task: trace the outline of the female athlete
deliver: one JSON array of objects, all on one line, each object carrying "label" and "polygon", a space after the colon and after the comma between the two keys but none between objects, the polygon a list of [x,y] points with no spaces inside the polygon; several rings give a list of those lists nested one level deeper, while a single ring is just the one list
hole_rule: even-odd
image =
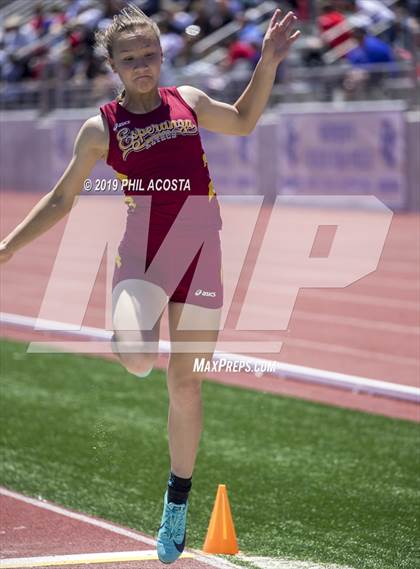
[{"label": "female athlete", "polygon": [[[128,371],[141,377],[148,376],[158,355],[160,316],[153,324],[153,315],[167,304],[171,345],[200,342],[204,349],[172,350],[167,370],[167,384],[169,395],[168,431],[170,458],[170,472],[157,544],[158,558],[165,563],[174,562],[184,550],[189,491],[202,427],[201,382],[204,374],[193,370],[194,358],[211,358],[217,338],[222,302],[221,258],[219,232],[221,225],[218,205],[197,126],[216,132],[234,135],[247,135],[253,130],[267,103],[274,82],[277,67],[301,32],[292,30],[297,17],[291,12],[282,17],[280,9],[274,12],[263,41],[261,56],[248,85],[238,100],[232,105],[216,101],[192,86],[158,87],[163,56],[158,25],[135,6],[131,5],[115,16],[109,27],[97,37],[106,50],[110,66],[119,76],[125,88],[117,99],[101,107],[99,114],[88,119],[82,126],[75,141],[73,157],[63,175],[56,185],[0,244],[0,262],[6,262],[18,250],[52,226],[68,213],[97,160],[104,159],[117,173],[122,182],[128,208],[126,231],[118,249],[112,288],[113,348]],[[198,207],[182,217],[189,196],[205,198],[204,207]],[[160,254],[167,233],[174,235],[170,255]],[[152,185],[151,200],[145,200],[145,193],[140,194],[133,183],[141,180],[142,188]],[[195,274],[200,254],[206,249],[205,267],[197,281]],[[198,250],[190,246],[198,230],[205,246]],[[171,184],[174,191],[158,190],[158,185]],[[179,256],[186,251],[187,264],[183,266]],[[181,317],[185,323],[182,330],[177,330]],[[185,267],[179,279],[177,269]]]}]

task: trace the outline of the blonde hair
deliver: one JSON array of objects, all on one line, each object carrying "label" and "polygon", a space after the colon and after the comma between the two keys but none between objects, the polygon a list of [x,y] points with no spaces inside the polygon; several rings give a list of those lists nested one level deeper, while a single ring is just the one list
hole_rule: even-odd
[{"label": "blonde hair", "polygon": [[[113,58],[113,44],[119,33],[126,31],[131,31],[137,28],[150,29],[154,31],[160,45],[160,30],[156,23],[134,4],[130,3],[127,7],[122,9],[118,14],[114,16],[110,25],[105,30],[98,30],[95,34],[96,46],[106,52],[108,59]],[[125,88],[117,97],[117,100],[122,100],[125,95]]]}]

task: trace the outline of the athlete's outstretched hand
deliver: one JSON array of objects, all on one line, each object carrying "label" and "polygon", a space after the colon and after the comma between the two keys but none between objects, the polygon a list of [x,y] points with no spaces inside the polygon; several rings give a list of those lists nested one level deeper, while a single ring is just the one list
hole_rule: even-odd
[{"label": "athlete's outstretched hand", "polygon": [[300,35],[300,31],[293,31],[293,25],[297,22],[297,18],[291,10],[282,18],[281,10],[277,9],[274,13],[264,37],[262,48],[261,59],[270,65],[279,65],[281,61],[285,58],[291,45]]},{"label": "athlete's outstretched hand", "polygon": [[4,263],[11,259],[13,255],[13,253],[9,250],[8,250],[6,245],[4,242],[0,242],[0,263]]}]

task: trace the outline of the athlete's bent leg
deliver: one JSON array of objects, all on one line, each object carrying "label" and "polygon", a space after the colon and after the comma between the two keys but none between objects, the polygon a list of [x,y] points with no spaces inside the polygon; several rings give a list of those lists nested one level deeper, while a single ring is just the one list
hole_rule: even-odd
[{"label": "athlete's bent leg", "polygon": [[152,283],[137,279],[126,279],[118,283],[114,288],[112,294],[112,312],[114,332],[112,344],[114,353],[118,355],[122,364],[129,372],[141,377],[147,376],[152,370],[158,355],[160,322],[163,311],[167,303],[167,296],[162,288]]}]

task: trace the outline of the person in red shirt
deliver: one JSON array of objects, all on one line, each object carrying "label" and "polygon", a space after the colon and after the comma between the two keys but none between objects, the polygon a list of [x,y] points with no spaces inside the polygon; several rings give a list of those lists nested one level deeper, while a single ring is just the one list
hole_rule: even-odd
[{"label": "person in red shirt", "polygon": [[324,33],[338,25],[343,24],[346,20],[345,16],[340,12],[335,9],[332,2],[327,0],[322,3],[320,9],[321,13],[317,20],[318,27],[325,45],[330,49],[334,48],[351,38],[352,36],[351,32],[347,31],[340,33],[335,37],[331,39],[326,39],[322,37]]},{"label": "person in red shirt", "polygon": [[[74,154],[65,172],[54,188],[0,244],[0,263],[9,260],[19,249],[52,226],[69,212],[97,160],[105,159],[122,181],[127,207],[127,225],[115,262],[112,297],[113,304],[114,348],[128,372],[141,376],[149,375],[158,355],[160,317],[153,323],[153,315],[167,304],[172,351],[167,371],[169,398],[168,432],[171,467],[157,542],[158,557],[162,562],[171,563],[181,555],[185,544],[188,497],[202,426],[201,382],[205,374],[194,370],[194,358],[211,359],[217,341],[222,302],[221,254],[219,233],[221,222],[217,200],[198,130],[199,126],[215,132],[246,136],[253,130],[266,105],[272,89],[277,68],[300,33],[293,29],[296,18],[291,11],[283,17],[280,10],[275,10],[264,38],[261,56],[248,86],[234,105],[214,100],[202,91],[191,86],[158,87],[163,56],[157,25],[133,4],[119,13],[99,38],[106,50],[111,67],[119,76],[125,88],[117,99],[102,106],[98,114],[88,119],[82,126],[75,141]],[[188,345],[183,352],[173,348],[178,342]],[[177,330],[181,315],[188,328]],[[196,341],[206,346],[196,348]]]},{"label": "person in red shirt", "polygon": [[31,25],[38,37],[43,36],[48,30],[48,22],[45,16],[44,9],[42,3],[37,3],[34,9],[34,15],[30,22]]},{"label": "person in red shirt", "polygon": [[252,62],[256,55],[257,51],[254,46],[247,42],[236,39],[229,47],[228,56],[230,66],[234,65],[238,59],[244,59]]}]

